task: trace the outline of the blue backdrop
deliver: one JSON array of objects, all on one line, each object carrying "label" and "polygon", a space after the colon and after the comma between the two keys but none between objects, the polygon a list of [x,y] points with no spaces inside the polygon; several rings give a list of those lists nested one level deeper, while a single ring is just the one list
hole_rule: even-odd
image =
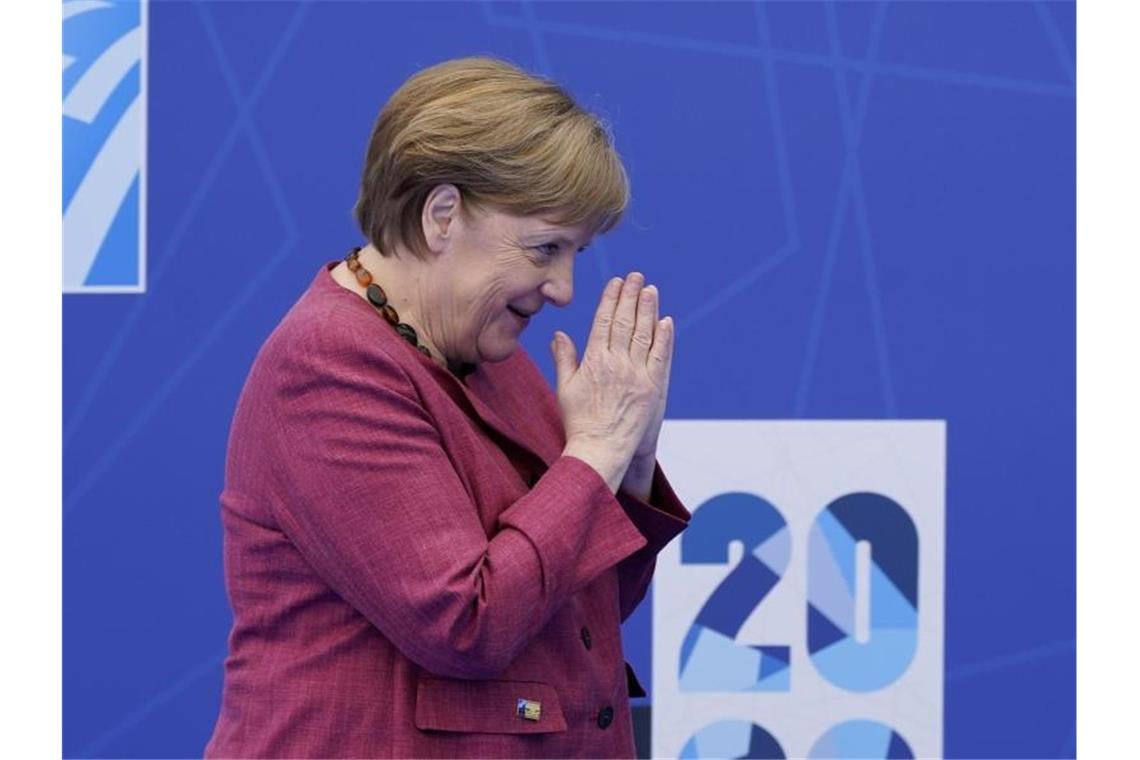
[{"label": "blue backdrop", "polygon": [[[638,267],[657,283],[679,327],[669,418],[935,418],[948,420],[945,749],[947,756],[1071,756],[1075,751],[1075,16],[1072,2],[559,3],[153,2],[149,4],[148,288],[143,295],[64,296],[64,751],[67,756],[187,756],[200,754],[216,717],[230,614],[223,587],[218,506],[227,430],[238,392],[258,346],[322,264],[361,241],[350,216],[367,136],[383,100],[413,71],[446,58],[488,52],[552,76],[610,121],[633,182],[633,204],[623,224],[579,260],[574,305],[538,317],[523,342],[551,377],[547,343],[555,326],[581,340],[604,279]],[[626,626],[626,649],[643,680],[649,680],[648,602]]]}]

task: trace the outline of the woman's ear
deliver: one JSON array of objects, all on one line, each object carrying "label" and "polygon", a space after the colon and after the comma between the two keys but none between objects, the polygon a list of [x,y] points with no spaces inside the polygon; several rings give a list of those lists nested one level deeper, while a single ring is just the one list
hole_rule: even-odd
[{"label": "woman's ear", "polygon": [[441,184],[432,188],[425,200],[422,215],[422,225],[425,241],[429,250],[434,253],[442,253],[449,243],[454,224],[459,215],[463,197],[457,187],[451,184]]}]

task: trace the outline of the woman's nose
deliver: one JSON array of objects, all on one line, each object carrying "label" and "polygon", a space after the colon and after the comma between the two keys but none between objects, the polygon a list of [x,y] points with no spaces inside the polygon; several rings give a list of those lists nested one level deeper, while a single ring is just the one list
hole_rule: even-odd
[{"label": "woman's nose", "polygon": [[568,256],[565,265],[558,265],[551,271],[550,276],[543,284],[541,290],[544,297],[556,306],[563,307],[570,303],[573,295],[573,260]]}]

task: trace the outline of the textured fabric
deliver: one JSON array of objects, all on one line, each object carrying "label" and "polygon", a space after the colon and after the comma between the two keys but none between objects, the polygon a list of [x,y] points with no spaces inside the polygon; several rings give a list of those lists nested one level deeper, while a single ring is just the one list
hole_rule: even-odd
[{"label": "textured fabric", "polygon": [[[328,264],[270,337],[254,363],[232,422],[222,503],[227,587],[234,613],[221,712],[206,755],[230,757],[631,757],[635,754],[619,625],[645,594],[658,552],[690,518],[657,467],[649,505],[622,493],[616,499],[599,475],[581,460],[560,455],[565,440],[554,394],[521,347],[505,362],[483,365],[461,382],[398,337],[364,300],[333,282]],[[538,703],[536,721],[522,717],[519,699]]]}]

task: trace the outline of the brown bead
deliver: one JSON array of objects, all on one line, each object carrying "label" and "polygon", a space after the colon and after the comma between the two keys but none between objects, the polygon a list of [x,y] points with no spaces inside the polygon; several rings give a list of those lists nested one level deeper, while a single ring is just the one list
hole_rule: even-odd
[{"label": "brown bead", "polygon": [[358,258],[354,256],[350,256],[346,258],[346,262],[347,266],[350,271],[355,272],[361,268],[361,265]]},{"label": "brown bead", "polygon": [[418,345],[418,338],[414,329],[409,325],[405,323],[398,323],[396,326],[396,331],[404,338],[413,345]]},{"label": "brown bead", "polygon": [[387,305],[387,298],[385,293],[381,287],[374,283],[367,286],[366,295],[370,303],[377,308],[382,309]]},{"label": "brown bead", "polygon": [[367,287],[372,284],[372,276],[367,270],[361,267],[355,271],[355,275],[358,282],[361,286]]},{"label": "brown bead", "polygon": [[389,304],[387,304],[381,308],[382,313],[387,322],[394,326],[399,325],[399,316],[395,309]]}]

